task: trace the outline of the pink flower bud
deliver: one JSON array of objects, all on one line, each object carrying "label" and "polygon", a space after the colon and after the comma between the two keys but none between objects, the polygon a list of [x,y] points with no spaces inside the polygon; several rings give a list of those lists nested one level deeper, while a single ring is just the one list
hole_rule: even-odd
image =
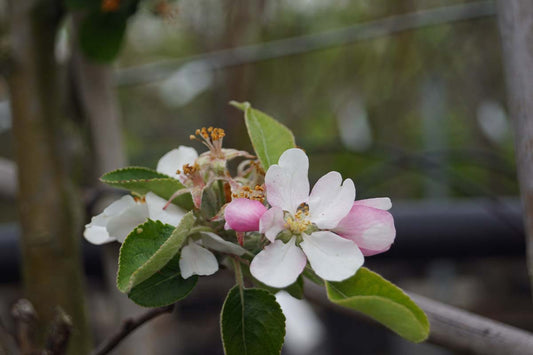
[{"label": "pink flower bud", "polygon": [[259,223],[260,219],[267,209],[260,201],[243,198],[238,198],[233,200],[226,206],[225,215],[226,224],[232,229],[238,232],[259,231]]}]

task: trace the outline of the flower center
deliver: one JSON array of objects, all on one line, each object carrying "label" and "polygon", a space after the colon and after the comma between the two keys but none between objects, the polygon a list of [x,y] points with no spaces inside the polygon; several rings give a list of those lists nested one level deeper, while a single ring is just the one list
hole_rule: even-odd
[{"label": "flower center", "polygon": [[145,196],[133,196],[134,201],[137,203],[145,203],[146,201],[146,200]]},{"label": "flower center", "polygon": [[308,204],[304,202],[298,206],[297,211],[293,216],[289,214],[285,217],[286,227],[288,229],[294,234],[300,234],[308,229],[312,224],[310,220],[308,220],[309,212],[309,208]]},{"label": "flower center", "polygon": [[[199,165],[196,163],[192,165],[188,164],[183,165],[182,170],[183,168],[183,173],[184,179],[183,183],[186,183],[188,181],[192,182],[193,187],[194,186],[204,186],[205,184],[200,174],[200,169]],[[178,174],[182,174],[182,171],[178,170],[175,172]]]}]

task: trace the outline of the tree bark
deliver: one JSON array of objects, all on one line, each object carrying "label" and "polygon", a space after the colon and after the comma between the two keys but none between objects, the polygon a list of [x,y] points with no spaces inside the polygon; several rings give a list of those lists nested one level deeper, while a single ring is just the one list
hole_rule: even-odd
[{"label": "tree bark", "polygon": [[508,104],[514,132],[515,150],[520,188],[524,214],[524,219],[527,242],[527,256],[530,281],[533,291],[533,69],[533,2],[529,0],[499,0],[497,10],[502,46],[508,96]]},{"label": "tree bark", "polygon": [[50,0],[15,0],[10,3],[11,11],[10,35],[12,67],[8,78],[13,118],[13,129],[18,170],[18,195],[20,224],[22,229],[21,246],[23,264],[22,268],[26,296],[33,304],[39,317],[38,333],[41,341],[54,318],[56,307],[61,307],[72,317],[74,329],[69,346],[68,354],[87,354],[91,347],[90,333],[86,319],[80,251],[80,222],[81,200],[74,189],[64,164],[66,149],[61,146],[63,139],[61,132],[66,119],[61,101],[61,93],[65,83],[60,80],[59,70],[54,57],[55,39],[63,14],[60,1]]}]

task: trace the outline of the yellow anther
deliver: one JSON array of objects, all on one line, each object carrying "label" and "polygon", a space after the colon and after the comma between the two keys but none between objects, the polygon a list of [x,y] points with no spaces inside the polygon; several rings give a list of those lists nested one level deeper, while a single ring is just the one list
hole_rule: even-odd
[{"label": "yellow anther", "polygon": [[188,176],[190,176],[194,174],[199,170],[199,166],[196,164],[191,166],[190,164],[186,164],[182,166],[183,170],[183,173]]},{"label": "yellow anther", "polygon": [[135,202],[140,203],[145,203],[146,201],[145,196],[139,197],[141,196],[133,196]]}]

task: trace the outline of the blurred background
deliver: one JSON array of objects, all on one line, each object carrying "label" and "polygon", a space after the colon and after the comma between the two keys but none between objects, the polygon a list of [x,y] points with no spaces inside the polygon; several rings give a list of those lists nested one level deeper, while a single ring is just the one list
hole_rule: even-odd
[{"label": "blurred background", "polygon": [[[297,144],[309,153],[311,183],[331,169],[355,180],[358,199],[387,196],[392,199],[398,238],[389,253],[367,258],[366,265],[405,289],[533,332],[533,310],[526,266],[524,234],[510,124],[508,114],[498,26],[493,1],[419,0],[386,1],[378,0],[181,0],[142,3],[129,20],[123,47],[113,67],[112,80],[121,119],[122,148],[128,164],[154,167],[160,156],[181,144],[203,148],[188,138],[199,126],[216,126],[226,129],[225,146],[251,150],[241,112],[227,105],[230,100],[246,101],[282,122],[295,132]],[[173,317],[162,317],[131,336],[116,352],[128,354],[222,354],[217,317],[226,292],[232,285],[232,274],[224,272],[201,280],[193,295],[179,303]],[[317,314],[295,328],[292,341],[286,340],[285,354],[449,354],[454,352],[430,344],[412,345],[373,323],[313,304],[293,305],[287,306],[306,318],[308,308]],[[14,142],[7,85],[2,83],[0,107],[0,179],[6,181],[0,202],[0,319],[10,327],[10,307],[22,294],[18,236],[20,232],[14,194]],[[103,250],[82,241],[88,313],[96,344],[117,327],[118,322]],[[87,125],[67,127],[64,144],[82,159],[67,168],[86,204],[84,223],[103,206],[95,203],[99,190],[93,152],[83,139]],[[71,54],[69,25],[67,21],[55,41],[55,57],[62,64]],[[138,311],[132,304],[117,308]]]}]

